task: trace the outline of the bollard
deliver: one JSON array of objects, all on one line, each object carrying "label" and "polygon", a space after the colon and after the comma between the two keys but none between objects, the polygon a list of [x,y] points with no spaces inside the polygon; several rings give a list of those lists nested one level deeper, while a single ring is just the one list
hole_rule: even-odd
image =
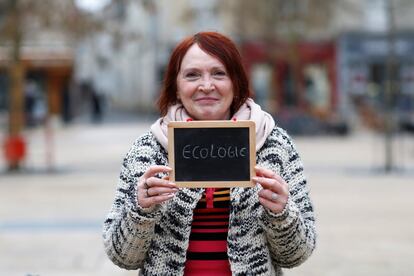
[{"label": "bollard", "polygon": [[25,141],[23,137],[18,135],[13,135],[15,136],[8,136],[5,141],[3,145],[4,148],[3,148],[6,160],[8,165],[8,169],[11,171],[18,170],[21,162],[25,158],[26,154],[26,145]]}]

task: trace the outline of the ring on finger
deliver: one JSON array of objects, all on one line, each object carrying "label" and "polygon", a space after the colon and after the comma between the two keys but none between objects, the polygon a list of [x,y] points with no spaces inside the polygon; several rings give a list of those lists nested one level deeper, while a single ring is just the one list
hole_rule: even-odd
[{"label": "ring on finger", "polygon": [[276,201],[278,198],[279,197],[278,194],[277,194],[273,192],[271,195],[271,199],[272,201]]},{"label": "ring on finger", "polygon": [[149,188],[149,186],[147,182],[147,179],[145,179],[144,182],[144,188],[148,190]]}]

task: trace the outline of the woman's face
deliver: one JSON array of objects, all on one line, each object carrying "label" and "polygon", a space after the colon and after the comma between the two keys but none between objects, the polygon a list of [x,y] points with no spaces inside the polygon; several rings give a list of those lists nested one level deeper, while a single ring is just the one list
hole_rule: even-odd
[{"label": "woman's face", "polygon": [[206,53],[195,43],[189,49],[183,58],[180,70],[177,77],[177,96],[184,106],[186,110],[193,119],[198,120],[225,120],[230,118],[230,107],[232,103],[234,94],[232,82],[224,65],[216,58]]}]

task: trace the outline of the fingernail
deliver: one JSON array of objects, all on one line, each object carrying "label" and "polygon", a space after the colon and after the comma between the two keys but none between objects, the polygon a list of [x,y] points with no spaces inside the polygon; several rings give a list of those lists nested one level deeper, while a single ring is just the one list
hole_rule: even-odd
[{"label": "fingernail", "polygon": [[252,180],[257,181],[258,181],[259,178],[257,177],[252,177]]}]

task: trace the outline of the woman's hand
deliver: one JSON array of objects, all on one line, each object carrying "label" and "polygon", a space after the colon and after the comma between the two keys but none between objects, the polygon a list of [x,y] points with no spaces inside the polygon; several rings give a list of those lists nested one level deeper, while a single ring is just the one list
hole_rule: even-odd
[{"label": "woman's hand", "polygon": [[162,179],[155,176],[158,173],[169,173],[172,169],[166,166],[156,165],[148,168],[148,170],[143,174],[138,183],[137,190],[137,201],[140,206],[144,208],[148,208],[153,206],[164,202],[172,198],[178,190],[176,184],[169,181],[169,177],[165,177]]},{"label": "woman's hand", "polygon": [[271,211],[276,214],[282,212],[287,204],[289,192],[288,188],[288,184],[278,175],[272,171],[268,169],[261,168],[256,165],[255,170],[257,176],[252,178],[252,179],[264,188],[258,192],[259,200],[262,205]]}]

